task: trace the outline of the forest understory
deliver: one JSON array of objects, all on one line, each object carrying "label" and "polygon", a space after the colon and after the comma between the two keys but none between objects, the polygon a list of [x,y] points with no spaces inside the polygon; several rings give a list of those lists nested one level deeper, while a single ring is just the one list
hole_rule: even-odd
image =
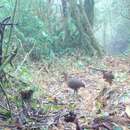
[{"label": "forest understory", "polygon": [[[23,67],[22,76],[24,77],[23,81],[15,77],[7,77],[10,85],[10,87],[5,89],[6,95],[4,94],[0,95],[0,128],[3,130],[53,130],[81,130],[92,129],[96,130],[100,128],[101,130],[106,129],[110,130],[115,129],[120,129],[127,130],[130,123],[130,94],[129,90],[130,80],[130,65],[129,58],[119,57],[115,57],[107,56],[101,59],[103,60],[95,59],[90,59],[89,62],[84,60],[84,57],[78,60],[73,57],[69,57],[61,59],[56,59],[52,62],[48,64],[40,63],[33,63],[31,66],[30,64]],[[64,79],[62,73],[66,72],[72,77],[77,77],[85,83],[85,88],[80,88],[77,95],[75,95],[72,89],[68,87]],[[21,91],[33,89],[33,95],[30,101],[22,103],[21,95]],[[114,78],[111,85],[109,81],[104,80],[102,70],[112,71]],[[29,82],[26,84],[25,80],[28,76]],[[8,103],[6,96],[8,96]]]},{"label": "forest understory", "polygon": [[0,130],[130,130],[130,55],[129,57],[130,51],[130,21],[130,0],[47,0],[0,0],[0,82]]}]

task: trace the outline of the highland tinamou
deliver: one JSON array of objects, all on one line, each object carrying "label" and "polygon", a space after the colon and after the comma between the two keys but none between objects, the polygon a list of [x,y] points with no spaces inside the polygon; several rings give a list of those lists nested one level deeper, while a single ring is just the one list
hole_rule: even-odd
[{"label": "highland tinamou", "polygon": [[69,78],[67,73],[63,72],[65,73],[63,73],[64,79],[66,82],[69,88],[73,89],[75,94],[77,94],[79,89],[82,87],[85,87],[85,85],[80,79],[76,78]]},{"label": "highland tinamou", "polygon": [[115,78],[113,73],[111,72],[113,71],[108,71],[100,69],[90,67],[90,69],[102,72],[103,76],[103,79],[111,85],[112,85],[112,83],[114,79]]},{"label": "highland tinamou", "polygon": [[103,72],[103,79],[111,85],[112,85],[113,79],[114,81],[114,76],[112,72],[113,71],[108,71],[110,72]]}]

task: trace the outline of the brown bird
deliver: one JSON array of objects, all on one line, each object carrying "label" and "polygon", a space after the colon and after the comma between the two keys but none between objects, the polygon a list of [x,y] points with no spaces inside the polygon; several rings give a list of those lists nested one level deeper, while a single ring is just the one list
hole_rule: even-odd
[{"label": "brown bird", "polygon": [[109,71],[95,68],[91,67],[90,68],[90,69],[102,72],[103,76],[103,79],[111,85],[112,85],[112,83],[114,79],[115,78],[113,73],[111,72],[113,71]]},{"label": "brown bird", "polygon": [[114,76],[112,72],[113,71],[107,71],[105,72],[104,70],[103,75],[103,79],[111,85],[112,85],[113,79],[114,81]]},{"label": "brown bird", "polygon": [[20,93],[22,100],[26,102],[26,101],[30,101],[32,97],[34,91],[30,89],[30,90],[21,91]]},{"label": "brown bird", "polygon": [[74,94],[77,94],[79,89],[82,87],[86,88],[85,87],[85,85],[80,79],[76,78],[68,78],[68,74],[64,72],[63,74],[64,78],[64,79],[67,83],[68,87],[74,90]]}]

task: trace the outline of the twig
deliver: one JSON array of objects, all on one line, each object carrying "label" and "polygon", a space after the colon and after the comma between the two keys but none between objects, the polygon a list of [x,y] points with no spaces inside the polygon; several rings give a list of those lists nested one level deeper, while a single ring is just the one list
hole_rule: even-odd
[{"label": "twig", "polygon": [[102,72],[107,72],[107,70],[100,69],[91,67],[88,68],[90,69]]},{"label": "twig", "polygon": [[43,102],[43,104],[49,104],[62,106],[63,105],[68,105],[64,103],[62,103],[50,102]]},{"label": "twig", "polygon": [[28,85],[30,84],[23,81],[22,80],[17,78],[10,74],[7,73],[5,74],[12,78],[26,85]]},{"label": "twig", "polygon": [[18,25],[18,23],[13,24],[15,23],[0,23],[0,25],[2,25],[9,26],[7,25],[13,26],[14,25]]},{"label": "twig", "polygon": [[[6,47],[5,55],[7,55],[9,47],[12,34],[13,30],[13,26],[10,27],[9,38],[7,44],[7,49]],[[15,17],[17,6],[17,0],[15,2],[15,4],[12,17],[12,23],[14,23]]]},{"label": "twig", "polygon": [[16,126],[12,125],[4,125],[0,124],[0,128],[16,128]]},{"label": "twig", "polygon": [[6,107],[1,104],[0,103],[0,107],[8,111],[9,111]]},{"label": "twig", "polygon": [[11,119],[12,117],[12,112],[10,103],[7,95],[3,87],[2,83],[0,83],[0,87],[2,91],[6,98],[7,104],[9,108],[9,110],[11,114]]},{"label": "twig", "polygon": [[14,73],[15,74],[18,72],[23,65],[26,60],[34,48],[35,44],[34,44],[30,51],[28,52],[21,63],[17,68]]}]

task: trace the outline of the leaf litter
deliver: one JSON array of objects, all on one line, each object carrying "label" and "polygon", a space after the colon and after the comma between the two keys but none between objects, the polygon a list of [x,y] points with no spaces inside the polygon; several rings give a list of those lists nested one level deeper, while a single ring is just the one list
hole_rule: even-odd
[{"label": "leaf litter", "polygon": [[[129,92],[130,74],[129,72],[130,68],[130,64],[127,60],[123,58],[109,57],[105,57],[101,60],[100,60],[95,64],[85,64],[84,66],[80,67],[70,59],[72,58],[67,59],[62,63],[60,60],[55,63],[52,63],[48,69],[48,66],[40,63],[38,64],[34,64],[31,66],[32,80],[31,82],[37,86],[38,88],[33,97],[34,101],[33,105],[34,111],[32,108],[28,109],[29,119],[25,116],[26,123],[24,125],[23,120],[20,127],[20,122],[16,125],[18,123],[13,123],[15,128],[22,127],[21,129],[27,129],[25,128],[31,129],[35,128],[40,129],[45,128],[52,129],[58,129],[62,130],[63,129],[78,130],[77,125],[71,125],[74,124],[80,124],[82,127],[82,129],[91,128],[95,129],[100,127],[107,128],[108,130],[112,129],[113,123],[125,129],[127,128],[130,123],[130,99]],[[85,84],[85,88],[80,89],[77,96],[73,95],[73,90],[71,90],[64,81],[62,76],[62,72],[68,72],[70,76],[80,78]],[[112,85],[104,81],[102,73],[99,71],[91,70],[90,67],[107,70],[108,71],[112,71],[115,77]],[[69,123],[64,120],[64,116],[71,111],[76,114],[76,118]],[[19,108],[19,110],[15,109],[15,111],[18,115],[23,114],[22,109],[23,108]],[[6,129],[11,127],[6,126],[2,125]],[[2,100],[3,103],[6,102]],[[66,61],[69,60],[69,62]]]}]

